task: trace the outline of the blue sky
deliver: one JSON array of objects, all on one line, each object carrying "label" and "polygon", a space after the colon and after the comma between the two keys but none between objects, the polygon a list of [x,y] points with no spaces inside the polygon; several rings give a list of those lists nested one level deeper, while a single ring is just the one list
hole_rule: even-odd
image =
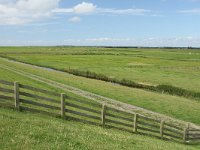
[{"label": "blue sky", "polygon": [[0,0],[0,45],[92,45],[99,46],[103,45],[122,46],[187,46],[200,47],[200,0],[119,0]]}]

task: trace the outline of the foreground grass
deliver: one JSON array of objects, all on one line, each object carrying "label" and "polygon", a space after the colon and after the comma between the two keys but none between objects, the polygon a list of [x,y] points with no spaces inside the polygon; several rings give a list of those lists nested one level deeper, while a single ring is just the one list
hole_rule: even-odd
[{"label": "foreground grass", "polygon": [[[46,78],[76,87],[88,91],[108,97],[127,103],[142,107],[152,111],[167,115],[172,117],[186,121],[195,123],[200,125],[200,118],[199,120],[200,112],[200,102],[193,100],[175,96],[171,96],[166,94],[160,94],[148,91],[141,90],[122,86],[110,83],[74,76],[66,73],[55,72],[53,71],[41,69],[36,69],[32,67],[14,63],[9,62],[2,59],[0,59],[0,63],[13,67],[17,69],[26,71]],[[5,70],[1,68],[0,78],[6,79],[12,81],[18,80],[19,81],[26,84],[30,84],[35,86],[40,85],[43,89],[45,86],[40,83],[40,84],[29,79],[15,74]]]},{"label": "foreground grass", "polygon": [[83,149],[87,150],[92,149],[113,149],[118,150],[127,149],[147,150],[151,149],[156,150],[191,150],[200,149],[199,145],[190,146],[177,143],[169,142],[149,137],[124,132],[112,129],[106,129],[81,123],[71,121],[67,121],[38,114],[33,114],[25,112],[17,112],[17,111],[0,108],[0,149],[51,149]]}]

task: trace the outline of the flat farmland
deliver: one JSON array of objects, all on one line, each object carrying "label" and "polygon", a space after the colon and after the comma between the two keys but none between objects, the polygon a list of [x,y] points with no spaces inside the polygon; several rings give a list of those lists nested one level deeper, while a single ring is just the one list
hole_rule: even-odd
[{"label": "flat farmland", "polygon": [[1,55],[20,61],[37,65],[56,69],[64,71],[71,69],[73,69],[84,72],[88,71],[94,73],[103,75],[112,79],[122,80],[124,79],[135,82],[140,84],[156,86],[157,85],[168,85],[176,87],[195,92],[200,92],[200,80],[199,76],[200,72],[200,51],[196,50],[164,49],[140,49],[106,48],[80,47],[81,48],[73,47],[53,47],[49,48],[42,47],[40,48],[25,48],[19,49],[11,48],[7,48],[7,50],[1,51]]}]

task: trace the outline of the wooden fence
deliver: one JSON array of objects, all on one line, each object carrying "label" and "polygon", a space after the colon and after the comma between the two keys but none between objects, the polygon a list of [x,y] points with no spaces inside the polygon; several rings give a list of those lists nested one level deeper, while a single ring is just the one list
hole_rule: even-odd
[{"label": "wooden fence", "polygon": [[132,113],[120,110],[119,109],[105,103],[99,103],[95,101],[82,98],[77,98],[64,94],[65,93],[60,94],[47,90],[41,89],[26,85],[20,84],[18,82],[14,82],[14,83],[2,80],[0,80],[0,105],[12,107],[12,106],[18,110],[23,111],[37,112],[64,118],[65,119],[70,119],[87,123],[95,125],[100,125],[104,127],[110,128],[114,128],[134,133],[149,135],[169,140],[173,140],[181,142],[188,143],[200,142],[200,129],[195,129],[188,126],[183,127],[167,122],[164,120],[157,120],[140,114]]}]

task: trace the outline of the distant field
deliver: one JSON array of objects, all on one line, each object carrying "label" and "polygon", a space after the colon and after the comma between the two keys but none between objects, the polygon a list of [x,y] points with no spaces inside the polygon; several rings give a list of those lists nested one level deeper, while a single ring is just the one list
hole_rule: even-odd
[{"label": "distant field", "polygon": [[72,69],[76,69],[82,71],[89,71],[104,75],[111,78],[115,78],[120,80],[125,79],[139,83],[147,85],[170,85],[184,89],[196,92],[200,92],[200,80],[199,76],[200,72],[200,50],[159,49],[129,49],[105,48],[83,47],[69,47],[65,48],[61,47],[39,47],[29,48],[23,47],[25,48],[0,48],[1,55],[10,57],[20,61],[42,66],[63,70]]}]

